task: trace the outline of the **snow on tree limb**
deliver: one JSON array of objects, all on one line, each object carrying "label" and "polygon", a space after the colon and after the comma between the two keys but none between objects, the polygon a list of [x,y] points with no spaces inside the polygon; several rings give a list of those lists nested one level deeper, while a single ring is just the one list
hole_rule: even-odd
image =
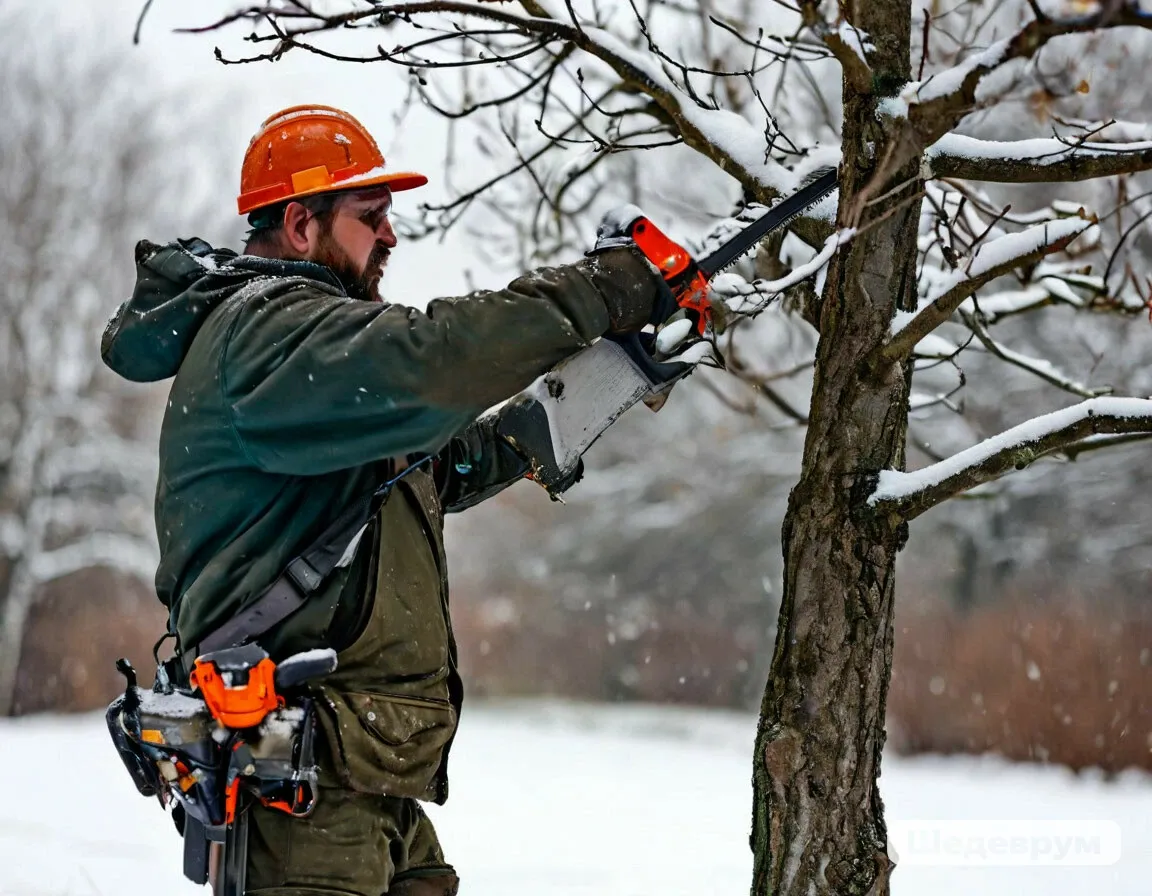
[{"label": "snow on tree limb", "polygon": [[874,75],[866,57],[876,49],[868,35],[847,21],[843,21],[835,28],[825,25],[816,29],[818,34],[840,63],[845,76],[851,80],[859,90],[866,93]]},{"label": "snow on tree limb", "polygon": [[1004,346],[995,340],[981,321],[979,315],[964,313],[961,309],[961,316],[988,352],[1007,363],[1022,369],[1063,390],[1083,398],[1091,398],[1108,394],[1113,390],[1109,387],[1097,388],[1088,387],[1064,373],[1047,360],[1029,357]]},{"label": "snow on tree limb", "polygon": [[[390,3],[378,2],[329,15],[305,5],[293,11],[271,2],[251,5],[202,27],[181,30],[192,32],[211,31],[247,18],[269,24],[277,39],[274,50],[246,58],[222,61],[230,63],[280,59],[289,49],[297,48],[334,58],[364,62],[383,61],[412,66],[404,46],[364,58],[342,56],[307,42],[314,35],[359,24],[386,28],[398,23],[416,23],[419,17],[442,15],[449,17],[461,36],[470,33],[462,21],[467,17],[497,23],[541,41],[532,53],[552,43],[566,43],[603,62],[623,82],[624,92],[640,94],[653,101],[645,111],[673,131],[686,145],[710,159],[757,200],[765,203],[796,190],[808,167],[790,170],[765,152],[766,127],[728,109],[712,107],[672,79],[658,52],[636,49],[614,34],[580,18],[571,4],[560,0],[526,0],[516,5],[488,0],[414,0]],[[811,208],[793,222],[792,227],[814,246],[819,246],[833,230],[835,204],[825,202]]]},{"label": "snow on tree limb", "polygon": [[906,358],[920,340],[950,318],[960,305],[985,284],[1021,266],[1035,262],[1049,254],[1063,249],[1080,234],[1094,225],[1093,221],[1081,218],[1068,218],[1044,223],[983,243],[972,256],[951,275],[938,284],[916,312],[900,312],[893,321],[892,336],[881,352],[881,361],[894,362]]},{"label": "snow on tree limb", "polygon": [[[527,21],[535,23],[545,21],[570,30],[564,37],[586,52],[610,66],[625,82],[649,95],[674,122],[688,145],[710,158],[724,171],[758,194],[762,194],[767,190],[776,195],[792,192],[797,184],[797,176],[777,162],[764,157],[764,131],[730,110],[704,108],[675,84],[661,68],[653,54],[636,50],[602,28],[579,23],[570,8],[554,0],[534,0],[532,6],[547,13],[548,19],[532,17]],[[473,10],[472,14],[484,16],[488,13]]]},{"label": "snow on tree limb", "polygon": [[798,184],[798,176],[773,160],[765,158],[763,129],[754,126],[738,114],[726,109],[704,109],[677,87],[653,62],[652,56],[629,47],[617,37],[602,29],[587,26],[580,30],[584,39],[573,41],[583,50],[607,63],[624,80],[644,90],[676,124],[686,144],[712,159],[723,170],[746,187],[762,195],[766,190],[776,195],[792,192]]},{"label": "snow on tree limb", "polygon": [[[514,12],[501,4],[455,0],[420,0],[416,2],[376,3],[369,9],[361,8],[335,16],[314,15],[314,23],[286,29],[286,38],[290,45],[304,36],[344,26],[366,19],[394,21],[422,14],[444,13],[456,16],[471,16],[512,26],[526,34],[568,42],[608,65],[628,86],[649,96],[679,129],[687,144],[705,155],[744,186],[767,198],[789,192],[796,187],[797,176],[775,161],[764,159],[764,132],[730,110],[702,108],[662,70],[653,54],[638,51],[603,29],[579,22],[565,5],[551,0],[536,0],[525,5],[527,13]],[[255,6],[247,12],[262,11],[274,17],[276,8]]]},{"label": "snow on tree limb", "polygon": [[946,134],[925,151],[923,166],[926,177],[949,177],[988,182],[1022,183],[1079,181],[1152,169],[1152,141],[1121,143],[1105,143],[1055,138],[1045,138],[1010,141],[991,141],[955,134]]},{"label": "snow on tree limb", "polygon": [[1025,467],[1040,457],[1066,447],[1083,444],[1097,435],[1152,433],[1152,399],[1103,397],[1091,399],[1061,410],[1034,418],[939,462],[913,472],[881,471],[877,485],[867,503],[878,511],[894,513],[909,521],[950,497]]},{"label": "snow on tree limb", "polygon": [[823,249],[809,261],[796,267],[784,277],[771,281],[759,279],[749,283],[736,275],[728,273],[719,274],[713,282],[713,293],[724,300],[729,311],[741,315],[753,315],[762,311],[781,293],[818,274],[831,259],[838,249],[854,236],[855,231],[847,229],[837,232],[826,239]]},{"label": "snow on tree limb", "polygon": [[[905,152],[916,153],[933,144],[959,124],[968,114],[999,99],[995,96],[978,95],[987,77],[1015,61],[1031,59],[1053,39],[1067,35],[1085,34],[1118,27],[1152,28],[1152,14],[1141,10],[1138,0],[1116,0],[1100,4],[1093,14],[1066,18],[1053,17],[1043,13],[1033,4],[1035,16],[1010,37],[997,41],[954,66],[923,80],[909,83],[896,96],[882,100],[881,109],[884,114],[905,119],[904,135],[899,142]],[[898,165],[903,159],[895,158],[893,164]]]}]

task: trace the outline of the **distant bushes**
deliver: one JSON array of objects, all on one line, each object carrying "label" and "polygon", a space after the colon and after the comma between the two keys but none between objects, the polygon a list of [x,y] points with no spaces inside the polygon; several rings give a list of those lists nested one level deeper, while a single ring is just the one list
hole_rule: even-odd
[{"label": "distant bushes", "polygon": [[1034,601],[1013,599],[960,616],[947,609],[916,614],[898,612],[894,672],[888,706],[889,747],[903,753],[964,753],[994,751],[1012,759],[1058,763],[1077,769],[1095,765],[1111,772],[1128,767],[1152,768],[1152,609],[1101,599],[1050,599],[1041,605]]},{"label": "distant bushes", "polygon": [[[889,747],[901,753],[998,753],[1015,760],[1059,763],[1078,769],[1095,765],[1111,772],[1128,767],[1152,768],[1152,611],[1109,600],[1030,600],[1019,598],[963,614],[942,605],[940,610],[898,609],[894,671],[888,706]],[[489,696],[547,694],[595,700],[637,700],[751,708],[758,705],[772,647],[770,621],[720,624],[666,610],[650,617],[642,629],[606,620],[604,612],[567,612],[539,598],[488,598],[461,592],[454,597],[454,616],[469,693]]]},{"label": "distant bushes", "polygon": [[165,629],[167,613],[148,586],[132,577],[96,567],[46,585],[44,597],[35,605],[26,630],[22,661],[17,678],[13,711],[17,715],[39,712],[71,712],[103,708],[124,687],[124,679],[113,666],[117,657],[128,657],[140,673],[141,681],[150,683],[153,677],[152,646]]}]

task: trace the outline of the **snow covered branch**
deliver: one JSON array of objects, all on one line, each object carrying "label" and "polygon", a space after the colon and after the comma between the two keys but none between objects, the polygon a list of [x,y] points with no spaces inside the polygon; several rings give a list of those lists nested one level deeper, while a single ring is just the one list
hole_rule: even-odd
[{"label": "snow covered branch", "polygon": [[729,312],[739,315],[755,315],[762,311],[778,296],[785,291],[818,274],[828,263],[839,248],[854,237],[855,230],[847,229],[838,232],[827,238],[821,251],[806,263],[799,265],[786,275],[776,280],[756,280],[750,283],[733,274],[725,273],[716,277],[713,283],[713,291],[716,296],[723,299]]},{"label": "snow covered branch", "polygon": [[942,461],[913,472],[881,471],[877,485],[867,503],[879,512],[896,514],[909,521],[951,497],[1014,471],[1023,469],[1040,457],[1070,446],[1083,445],[1097,435],[1152,433],[1152,399],[1106,397],[1091,399],[1061,410],[1032,419]]},{"label": "snow covered branch", "polygon": [[1103,143],[1055,138],[1046,138],[1001,142],[984,140],[957,134],[947,134],[930,147],[924,154],[925,176],[959,178],[985,182],[1026,183],[1080,181],[1152,169],[1152,141],[1124,143]]},{"label": "snow covered branch", "polygon": [[834,29],[826,26],[816,29],[819,35],[840,63],[845,76],[860,93],[870,92],[873,73],[867,59],[869,53],[875,52],[875,47],[871,42],[867,34],[846,21]]},{"label": "snow covered branch", "polygon": [[1053,17],[1043,13],[1035,3],[1031,5],[1036,16],[1010,37],[996,41],[984,49],[969,56],[957,65],[922,80],[907,84],[897,96],[885,100],[881,107],[885,113],[905,120],[902,138],[898,141],[902,152],[915,154],[937,142],[972,112],[996,101],[999,97],[978,94],[989,75],[1002,71],[1014,61],[1031,59],[1052,40],[1068,35],[1085,34],[1111,28],[1130,27],[1152,28],[1152,14],[1142,10],[1138,0],[1115,0],[1099,4],[1097,11],[1091,14],[1068,18]]},{"label": "snow covered branch", "polygon": [[912,352],[918,342],[951,317],[961,304],[987,283],[1019,267],[1034,263],[1049,254],[1063,249],[1078,236],[1093,225],[1093,221],[1082,218],[1067,218],[1039,224],[1017,233],[1012,233],[982,244],[970,258],[951,275],[938,284],[916,312],[902,312],[897,315],[892,324],[893,335],[881,350],[880,360],[889,363],[902,360]]}]

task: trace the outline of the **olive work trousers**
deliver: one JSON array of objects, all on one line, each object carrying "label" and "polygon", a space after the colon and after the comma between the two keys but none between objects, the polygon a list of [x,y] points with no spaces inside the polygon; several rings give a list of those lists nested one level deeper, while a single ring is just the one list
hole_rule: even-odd
[{"label": "olive work trousers", "polygon": [[249,855],[246,892],[258,896],[437,896],[454,896],[459,886],[455,871],[446,863],[432,824],[416,800],[364,794],[341,788],[321,787],[314,812],[308,818],[294,818],[282,812],[254,805],[249,823]]},{"label": "olive work trousers", "polygon": [[[445,765],[448,746],[456,729],[459,685],[448,610],[442,546],[442,516],[433,478],[419,470],[399,482],[368,534],[349,574],[358,593],[367,593],[344,643],[337,644],[339,666],[313,688],[318,721],[316,758],[321,773],[314,812],[305,819],[255,805],[251,810],[247,892],[261,896],[449,896],[457,891],[455,871],[445,861],[436,833],[416,798],[442,803],[447,794]],[[285,630],[295,627],[299,644],[276,644],[277,653],[285,654],[320,643],[334,643],[324,630],[328,623],[301,615],[285,621]]]}]

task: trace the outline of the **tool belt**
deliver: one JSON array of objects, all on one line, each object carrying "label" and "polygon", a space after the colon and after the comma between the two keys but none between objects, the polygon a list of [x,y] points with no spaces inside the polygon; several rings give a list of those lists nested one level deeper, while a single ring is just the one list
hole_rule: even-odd
[{"label": "tool belt", "polygon": [[208,883],[210,866],[214,866],[213,892],[218,896],[244,896],[247,853],[247,807],[258,804],[296,816],[308,816],[316,800],[315,711],[301,684],[336,669],[336,651],[329,649],[306,651],[276,664],[256,641],[306,603],[355,546],[361,533],[378,511],[397,481],[432,458],[420,457],[378,487],[344,511],[295,559],[262,595],[190,649],[178,649],[174,658],[159,664],[153,690],[139,689],[135,670],[125,658],[116,662],[126,681],[125,693],[110,704],[105,715],[110,735],[139,792],[169,807],[184,838],[184,875],[195,883]]},{"label": "tool belt", "polygon": [[256,644],[220,650],[197,658],[191,674],[192,688],[143,691],[137,685],[136,672],[125,659],[116,664],[126,678],[125,692],[108,706],[106,719],[110,735],[139,792],[173,808],[174,818],[184,837],[184,874],[195,883],[207,883],[212,849],[217,850],[215,893],[224,896],[240,896],[244,893],[247,837],[247,807],[256,803],[297,816],[308,816],[315,803],[317,770],[314,757],[315,718],[310,700],[294,690],[306,681],[336,668],[336,652],[330,649],[304,652],[277,664]]}]

